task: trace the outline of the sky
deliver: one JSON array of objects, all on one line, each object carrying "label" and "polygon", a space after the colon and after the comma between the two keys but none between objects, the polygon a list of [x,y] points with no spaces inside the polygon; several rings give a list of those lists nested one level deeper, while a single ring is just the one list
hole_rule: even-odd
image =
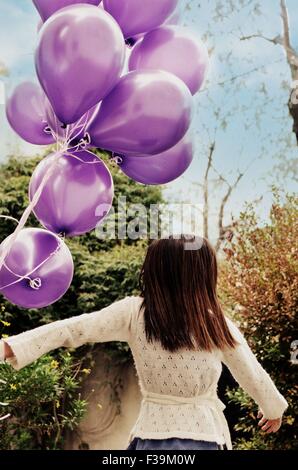
[{"label": "sky", "polygon": [[[290,159],[297,153],[295,138],[291,131],[292,124],[287,109],[291,79],[284,52],[281,47],[259,38],[241,41],[241,37],[259,33],[271,39],[281,33],[279,0],[233,0],[226,2],[215,0],[180,0],[181,24],[191,29],[204,40],[210,52],[211,61],[209,73],[203,89],[194,97],[195,111],[192,126],[195,138],[195,151],[193,163],[184,175],[164,188],[164,195],[170,202],[185,201],[198,204],[202,203],[202,194],[199,186],[206,167],[206,157],[211,142],[215,139],[214,166],[211,175],[215,180],[220,173],[232,185],[239,171],[246,172],[229,200],[225,217],[227,223],[232,213],[236,218],[247,202],[262,200],[256,207],[261,217],[266,220],[272,199],[271,184],[278,184],[288,191],[296,190],[293,180],[286,178],[281,180],[275,169],[277,158]],[[0,61],[9,69],[9,75],[0,82],[0,161],[4,161],[9,154],[16,153],[24,157],[43,152],[43,148],[27,144],[10,129],[5,114],[5,99],[16,85],[26,80],[37,81],[34,66],[34,52],[37,42],[37,28],[39,16],[31,0],[0,0]],[[214,235],[219,204],[226,188],[224,184],[211,188],[211,231]],[[298,49],[298,12],[296,0],[287,0],[290,19],[292,44]],[[242,7],[229,10],[232,3]]]}]

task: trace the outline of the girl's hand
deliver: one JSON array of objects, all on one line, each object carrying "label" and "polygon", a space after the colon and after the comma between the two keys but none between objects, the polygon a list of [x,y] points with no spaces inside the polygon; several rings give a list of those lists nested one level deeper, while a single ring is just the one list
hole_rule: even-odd
[{"label": "girl's hand", "polygon": [[258,426],[260,426],[262,431],[267,434],[273,433],[277,432],[280,428],[282,423],[282,418],[271,419],[267,419],[265,418],[262,410],[259,410],[257,417],[257,418],[261,418],[258,424]]},{"label": "girl's hand", "polygon": [[7,358],[13,357],[14,355],[14,354],[10,346],[5,342],[1,340],[0,341],[0,360],[4,360]]}]

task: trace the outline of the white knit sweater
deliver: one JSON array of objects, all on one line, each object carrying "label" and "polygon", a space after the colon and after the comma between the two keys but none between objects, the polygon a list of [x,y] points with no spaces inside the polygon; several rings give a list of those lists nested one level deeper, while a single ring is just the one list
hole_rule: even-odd
[{"label": "white knit sweater", "polygon": [[161,439],[173,437],[212,441],[221,444],[227,443],[228,450],[232,448],[227,424],[223,412],[224,406],[217,396],[217,385],[224,362],[240,385],[255,401],[263,411],[266,418],[280,418],[287,407],[287,402],[277,389],[269,376],[257,360],[240,331],[232,321],[227,318],[228,325],[234,337],[240,343],[235,349],[217,350],[210,352],[184,349],[174,353],[164,350],[158,342],[148,343],[145,337],[143,312],[140,308],[142,297],[127,297],[99,311],[54,322],[5,339],[12,349],[15,356],[6,360],[17,370],[31,363],[45,353],[62,346],[76,348],[87,342],[125,341],[131,346],[143,398],[139,416],[129,436],[128,443],[135,437]]}]

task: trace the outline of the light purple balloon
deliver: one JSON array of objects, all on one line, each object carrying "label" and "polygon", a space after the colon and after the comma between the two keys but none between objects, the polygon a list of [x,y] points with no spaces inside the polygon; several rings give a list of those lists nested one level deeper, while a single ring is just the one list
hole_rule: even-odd
[{"label": "light purple balloon", "polygon": [[93,5],[98,6],[101,0],[32,0],[39,13],[43,21],[45,21],[57,11],[67,6],[78,4],[89,4]]},{"label": "light purple balloon", "polygon": [[[25,228],[19,232],[5,261],[5,265],[0,269],[0,291],[7,300],[23,308],[40,308],[45,307],[55,302],[62,297],[69,287],[71,283],[73,275],[73,262],[71,254],[64,241],[54,234],[43,229],[33,228]],[[0,253],[2,253],[11,236],[7,237],[0,246]],[[12,283],[9,287],[4,287]],[[25,276],[26,278],[20,279]]]},{"label": "light purple balloon", "polygon": [[[86,151],[80,151],[71,155],[65,154],[61,156],[56,167],[44,188],[40,198],[34,209],[34,213],[43,226],[56,233],[63,233],[67,236],[76,236],[87,232],[93,229],[104,219],[111,207],[113,198],[113,181],[110,173],[106,166],[96,155]],[[29,189],[30,201],[32,199],[53,160],[57,156],[53,154],[44,158],[37,166],[31,178]]]},{"label": "light purple balloon", "polygon": [[[165,21],[162,25],[178,25],[181,19],[181,13],[179,8],[177,8]],[[144,36],[147,33],[142,33],[138,34],[133,36],[134,37],[127,38],[126,43],[129,47],[131,47],[135,45],[137,41],[141,40]]]},{"label": "light purple balloon", "polygon": [[188,133],[178,144],[166,151],[160,154],[148,156],[121,156],[119,166],[124,173],[131,178],[136,181],[143,184],[152,185],[166,184],[174,180],[183,174],[192,162],[193,156],[193,146],[191,138]]},{"label": "light purple balloon", "polygon": [[115,85],[121,76],[125,55],[125,45],[123,36],[117,23],[109,14],[102,9],[91,5],[79,4],[58,11],[45,23],[40,32],[38,45],[35,57],[36,70],[40,82],[59,120],[66,124],[74,123],[87,111],[103,99]]},{"label": "light purple balloon", "polygon": [[129,60],[129,70],[161,69],[173,73],[186,83],[193,95],[201,88],[204,81],[208,67],[209,61],[208,52],[206,47],[203,42],[187,29],[179,26],[163,26],[146,34],[142,41],[138,42],[132,50]]},{"label": "light purple balloon", "polygon": [[6,106],[6,115],[9,122],[14,131],[21,137],[28,142],[33,144],[46,145],[52,144],[55,140],[51,134],[44,132],[47,125],[45,113],[45,97],[40,87],[32,82],[24,82],[16,87],[12,94],[7,101]]},{"label": "light purple balloon", "polygon": [[178,0],[103,0],[104,8],[116,19],[122,30],[126,39],[137,34],[147,32],[160,25],[170,16],[177,6]]},{"label": "light purple balloon", "polygon": [[184,83],[172,74],[162,71],[135,71],[124,75],[114,89],[103,101],[96,116],[88,129],[91,137],[91,145],[122,154],[155,154],[165,151],[174,145],[184,136],[190,125],[192,114],[192,96]]}]

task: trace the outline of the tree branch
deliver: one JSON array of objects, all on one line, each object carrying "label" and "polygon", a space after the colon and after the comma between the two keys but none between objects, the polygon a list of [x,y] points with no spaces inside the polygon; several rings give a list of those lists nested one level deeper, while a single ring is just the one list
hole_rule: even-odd
[{"label": "tree branch", "polygon": [[283,29],[283,35],[279,35],[274,38],[269,38],[259,33],[254,34],[246,36],[242,36],[240,39],[241,41],[248,40],[256,38],[260,38],[265,40],[276,45],[280,45],[284,48],[289,66],[290,66],[293,81],[298,79],[298,55],[294,48],[292,47],[290,38],[290,34],[289,19],[288,12],[286,4],[286,0],[280,0],[281,14],[282,23]]},{"label": "tree branch", "polygon": [[290,97],[288,103],[289,112],[293,120],[293,131],[296,136],[297,142],[298,144],[298,53],[293,47],[291,43],[290,32],[290,28],[289,17],[286,2],[286,0],[280,0],[282,27],[283,31],[282,36],[278,36],[272,39],[266,37],[261,34],[253,34],[248,36],[244,36],[239,40],[246,40],[254,38],[261,38],[266,40],[276,45],[281,45],[285,51],[287,62],[289,66],[294,90],[291,91]]},{"label": "tree branch", "polygon": [[220,206],[218,218],[218,232],[219,234],[215,248],[217,252],[218,251],[226,233],[230,226],[224,228],[223,221],[225,208],[228,201],[232,193],[235,189],[244,175],[246,173],[244,172],[239,172],[239,173],[236,179],[233,184],[228,183],[222,175],[220,175],[221,180],[225,182],[228,186],[228,188],[225,194],[222,199]]},{"label": "tree branch", "polygon": [[242,41],[258,38],[262,39],[274,44],[275,45],[283,45],[283,38],[279,35],[274,38],[269,38],[261,34],[251,34],[253,35],[239,37],[241,38],[239,39]]},{"label": "tree branch", "polygon": [[286,52],[287,60],[291,70],[292,78],[295,81],[298,77],[298,56],[296,51],[292,47],[290,38],[289,19],[288,12],[285,0],[280,0],[281,12],[281,16],[283,27],[283,33],[282,44]]},{"label": "tree branch", "polygon": [[210,146],[209,151],[206,170],[204,175],[203,184],[203,197],[204,201],[203,212],[203,233],[205,238],[208,238],[209,228],[208,224],[209,206],[209,183],[208,178],[210,170],[212,166],[213,154],[214,154],[215,146],[215,140]]}]

